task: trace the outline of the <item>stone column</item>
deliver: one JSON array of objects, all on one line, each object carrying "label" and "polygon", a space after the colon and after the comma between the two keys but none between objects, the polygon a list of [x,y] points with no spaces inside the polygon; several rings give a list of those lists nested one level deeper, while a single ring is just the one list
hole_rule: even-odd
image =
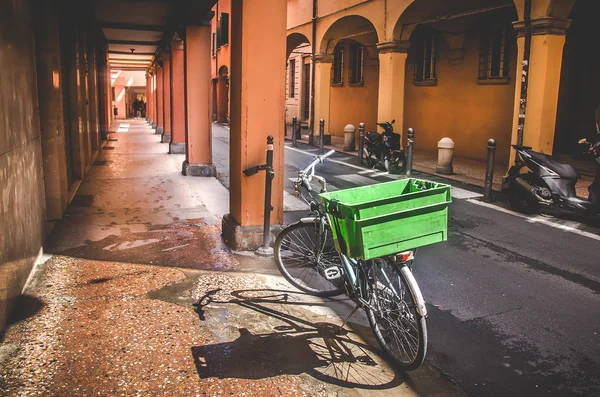
[{"label": "stone column", "polygon": [[377,122],[390,122],[395,119],[396,130],[400,131],[403,127],[403,121],[405,90],[405,71],[407,55],[407,51],[409,47],[409,41],[390,41],[376,44],[379,51],[379,81]]},{"label": "stone column", "polygon": [[150,77],[148,72],[146,72],[146,91],[145,89],[146,95],[146,112],[145,117],[146,115],[146,121],[151,124],[149,113],[149,109],[150,89]]},{"label": "stone column", "polygon": [[163,79],[164,69],[162,65],[158,65],[156,75],[156,83],[157,115],[156,119],[157,123],[156,134],[162,134],[164,131],[164,94],[164,81]]},{"label": "stone column", "polygon": [[212,124],[210,116],[211,104],[210,86],[211,74],[210,54],[211,48],[211,35],[210,18],[207,18],[196,25],[186,25],[185,62],[187,126],[186,133],[186,159],[183,164],[182,174],[192,176],[213,176],[217,174],[212,161]]},{"label": "stone column", "polygon": [[172,108],[171,115],[171,140],[169,152],[173,154],[180,154],[185,153],[185,147],[186,123],[185,116],[186,112],[185,105],[184,64],[184,40],[175,40],[171,42],[171,49],[172,53],[171,58],[172,75],[171,86]]},{"label": "stone column", "polygon": [[65,82],[61,81],[61,64],[59,32],[58,28],[59,24],[57,10],[52,1],[46,0],[36,1],[36,6],[43,9],[33,14],[35,31],[35,47],[40,121],[40,125],[47,220],[52,221],[61,219],[68,203],[68,194],[63,115],[63,103],[62,86]]},{"label": "stone column", "polygon": [[[274,139],[274,178],[272,188],[272,207],[271,224],[283,223],[284,138],[286,36],[287,3],[283,1],[271,2],[266,9],[262,0],[233,0],[231,20],[230,123],[230,213],[223,218],[223,237],[233,249],[254,249],[259,247],[263,242],[262,227],[264,211],[265,174],[261,172],[249,177],[244,176],[243,170],[266,162],[267,136],[272,135]],[[258,21],[270,21],[265,24]]]},{"label": "stone column", "polygon": [[[531,19],[532,29],[532,35],[529,66],[529,72],[523,141],[524,146],[531,146],[533,150],[552,155],[558,102],[563,49],[565,41],[565,33],[570,24],[569,20],[547,17]],[[522,20],[513,24],[518,33],[518,53],[517,76],[521,76],[525,42],[524,31],[525,25]],[[513,122],[512,140],[513,144],[517,142],[518,122],[521,111],[520,107],[521,85],[518,80],[515,90],[515,102]],[[510,162],[514,162],[515,152],[511,151]]]},{"label": "stone column", "polygon": [[315,66],[315,78],[314,107],[315,105],[312,133],[313,133],[310,144],[318,144],[319,134],[319,124],[321,118],[325,121],[324,132],[324,144],[331,144],[331,138],[329,129],[330,121],[330,101],[331,79],[331,72],[333,61],[333,55],[316,54],[314,58]]},{"label": "stone column", "polygon": [[157,129],[157,95],[156,88],[157,90],[156,81],[156,72],[157,68],[153,67],[151,74],[151,107],[150,105],[152,123],[151,125],[153,129]]},{"label": "stone column", "polygon": [[228,76],[220,76],[216,79],[217,89],[217,122],[227,122],[228,110],[228,89],[227,85],[228,81]]},{"label": "stone column", "polygon": [[166,143],[171,142],[171,111],[172,107],[171,84],[171,53],[165,53],[161,55],[163,63],[163,96],[164,118],[164,130],[161,138],[161,142]]}]

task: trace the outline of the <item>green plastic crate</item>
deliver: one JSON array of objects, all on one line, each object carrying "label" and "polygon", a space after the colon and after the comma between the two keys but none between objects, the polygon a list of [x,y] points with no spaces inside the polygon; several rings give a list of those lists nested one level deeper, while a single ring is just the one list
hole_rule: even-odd
[{"label": "green plastic crate", "polygon": [[[328,214],[337,248],[347,256],[366,260],[391,255],[411,249],[447,240],[448,205],[451,201],[450,185],[412,178],[326,193],[320,195],[323,206]],[[330,212],[334,199],[339,214],[338,221],[343,240],[346,246],[345,253],[340,249],[335,228],[334,217]]]}]

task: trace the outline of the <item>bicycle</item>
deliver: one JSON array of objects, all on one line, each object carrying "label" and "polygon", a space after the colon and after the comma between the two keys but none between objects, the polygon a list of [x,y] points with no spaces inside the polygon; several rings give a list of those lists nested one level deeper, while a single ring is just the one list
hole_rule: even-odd
[{"label": "bicycle", "polygon": [[[327,208],[314,198],[311,183],[314,179],[321,185],[320,195],[327,192],[326,179],[315,174],[315,166],[336,152],[332,150],[325,154],[318,156],[306,167],[299,172],[293,187],[300,198],[308,204],[313,215],[285,228],[276,239],[274,253],[278,269],[287,281],[302,291],[319,296],[332,296],[345,294],[358,305],[340,327],[340,332],[351,316],[361,307],[365,310],[376,340],[384,352],[403,370],[413,370],[419,367],[424,360],[427,348],[427,332],[426,323],[427,311],[423,297],[411,270],[416,248],[392,255],[366,260],[349,257],[338,219],[342,215],[331,205]],[[334,220],[335,240],[330,218]]]}]

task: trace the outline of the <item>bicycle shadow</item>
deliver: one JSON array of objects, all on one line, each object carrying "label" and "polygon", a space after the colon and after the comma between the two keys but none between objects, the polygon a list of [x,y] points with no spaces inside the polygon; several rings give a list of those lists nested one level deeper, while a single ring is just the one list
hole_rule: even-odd
[{"label": "bicycle shadow", "polygon": [[[234,341],[192,347],[192,353],[198,374],[200,378],[238,378],[255,380],[283,375],[297,375],[306,374],[320,380],[343,387],[354,387],[366,389],[387,389],[400,385],[404,381],[397,372],[387,365],[386,361],[354,332],[344,330],[338,334],[339,325],[326,322],[312,322],[290,313],[303,305],[326,305],[318,302],[307,302],[299,298],[306,294],[289,291],[262,289],[260,290],[240,290],[231,292],[229,300],[215,300],[214,296],[220,293],[220,290],[209,291],[194,305],[201,320],[205,321],[210,309],[209,305],[214,302],[231,304],[242,310],[246,316],[251,311],[257,323],[262,325],[263,330],[268,317],[272,323],[279,324],[269,328],[268,332],[250,330],[245,326],[237,327],[239,335]],[[279,309],[272,305],[281,305]]]}]

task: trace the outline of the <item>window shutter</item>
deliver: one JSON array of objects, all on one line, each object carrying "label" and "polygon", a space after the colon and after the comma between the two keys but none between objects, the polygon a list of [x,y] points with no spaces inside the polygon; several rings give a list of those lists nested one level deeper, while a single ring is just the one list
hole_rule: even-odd
[{"label": "window shutter", "polygon": [[221,33],[222,37],[221,44],[222,45],[228,44],[229,35],[229,14],[227,13],[222,13],[221,16]]}]

